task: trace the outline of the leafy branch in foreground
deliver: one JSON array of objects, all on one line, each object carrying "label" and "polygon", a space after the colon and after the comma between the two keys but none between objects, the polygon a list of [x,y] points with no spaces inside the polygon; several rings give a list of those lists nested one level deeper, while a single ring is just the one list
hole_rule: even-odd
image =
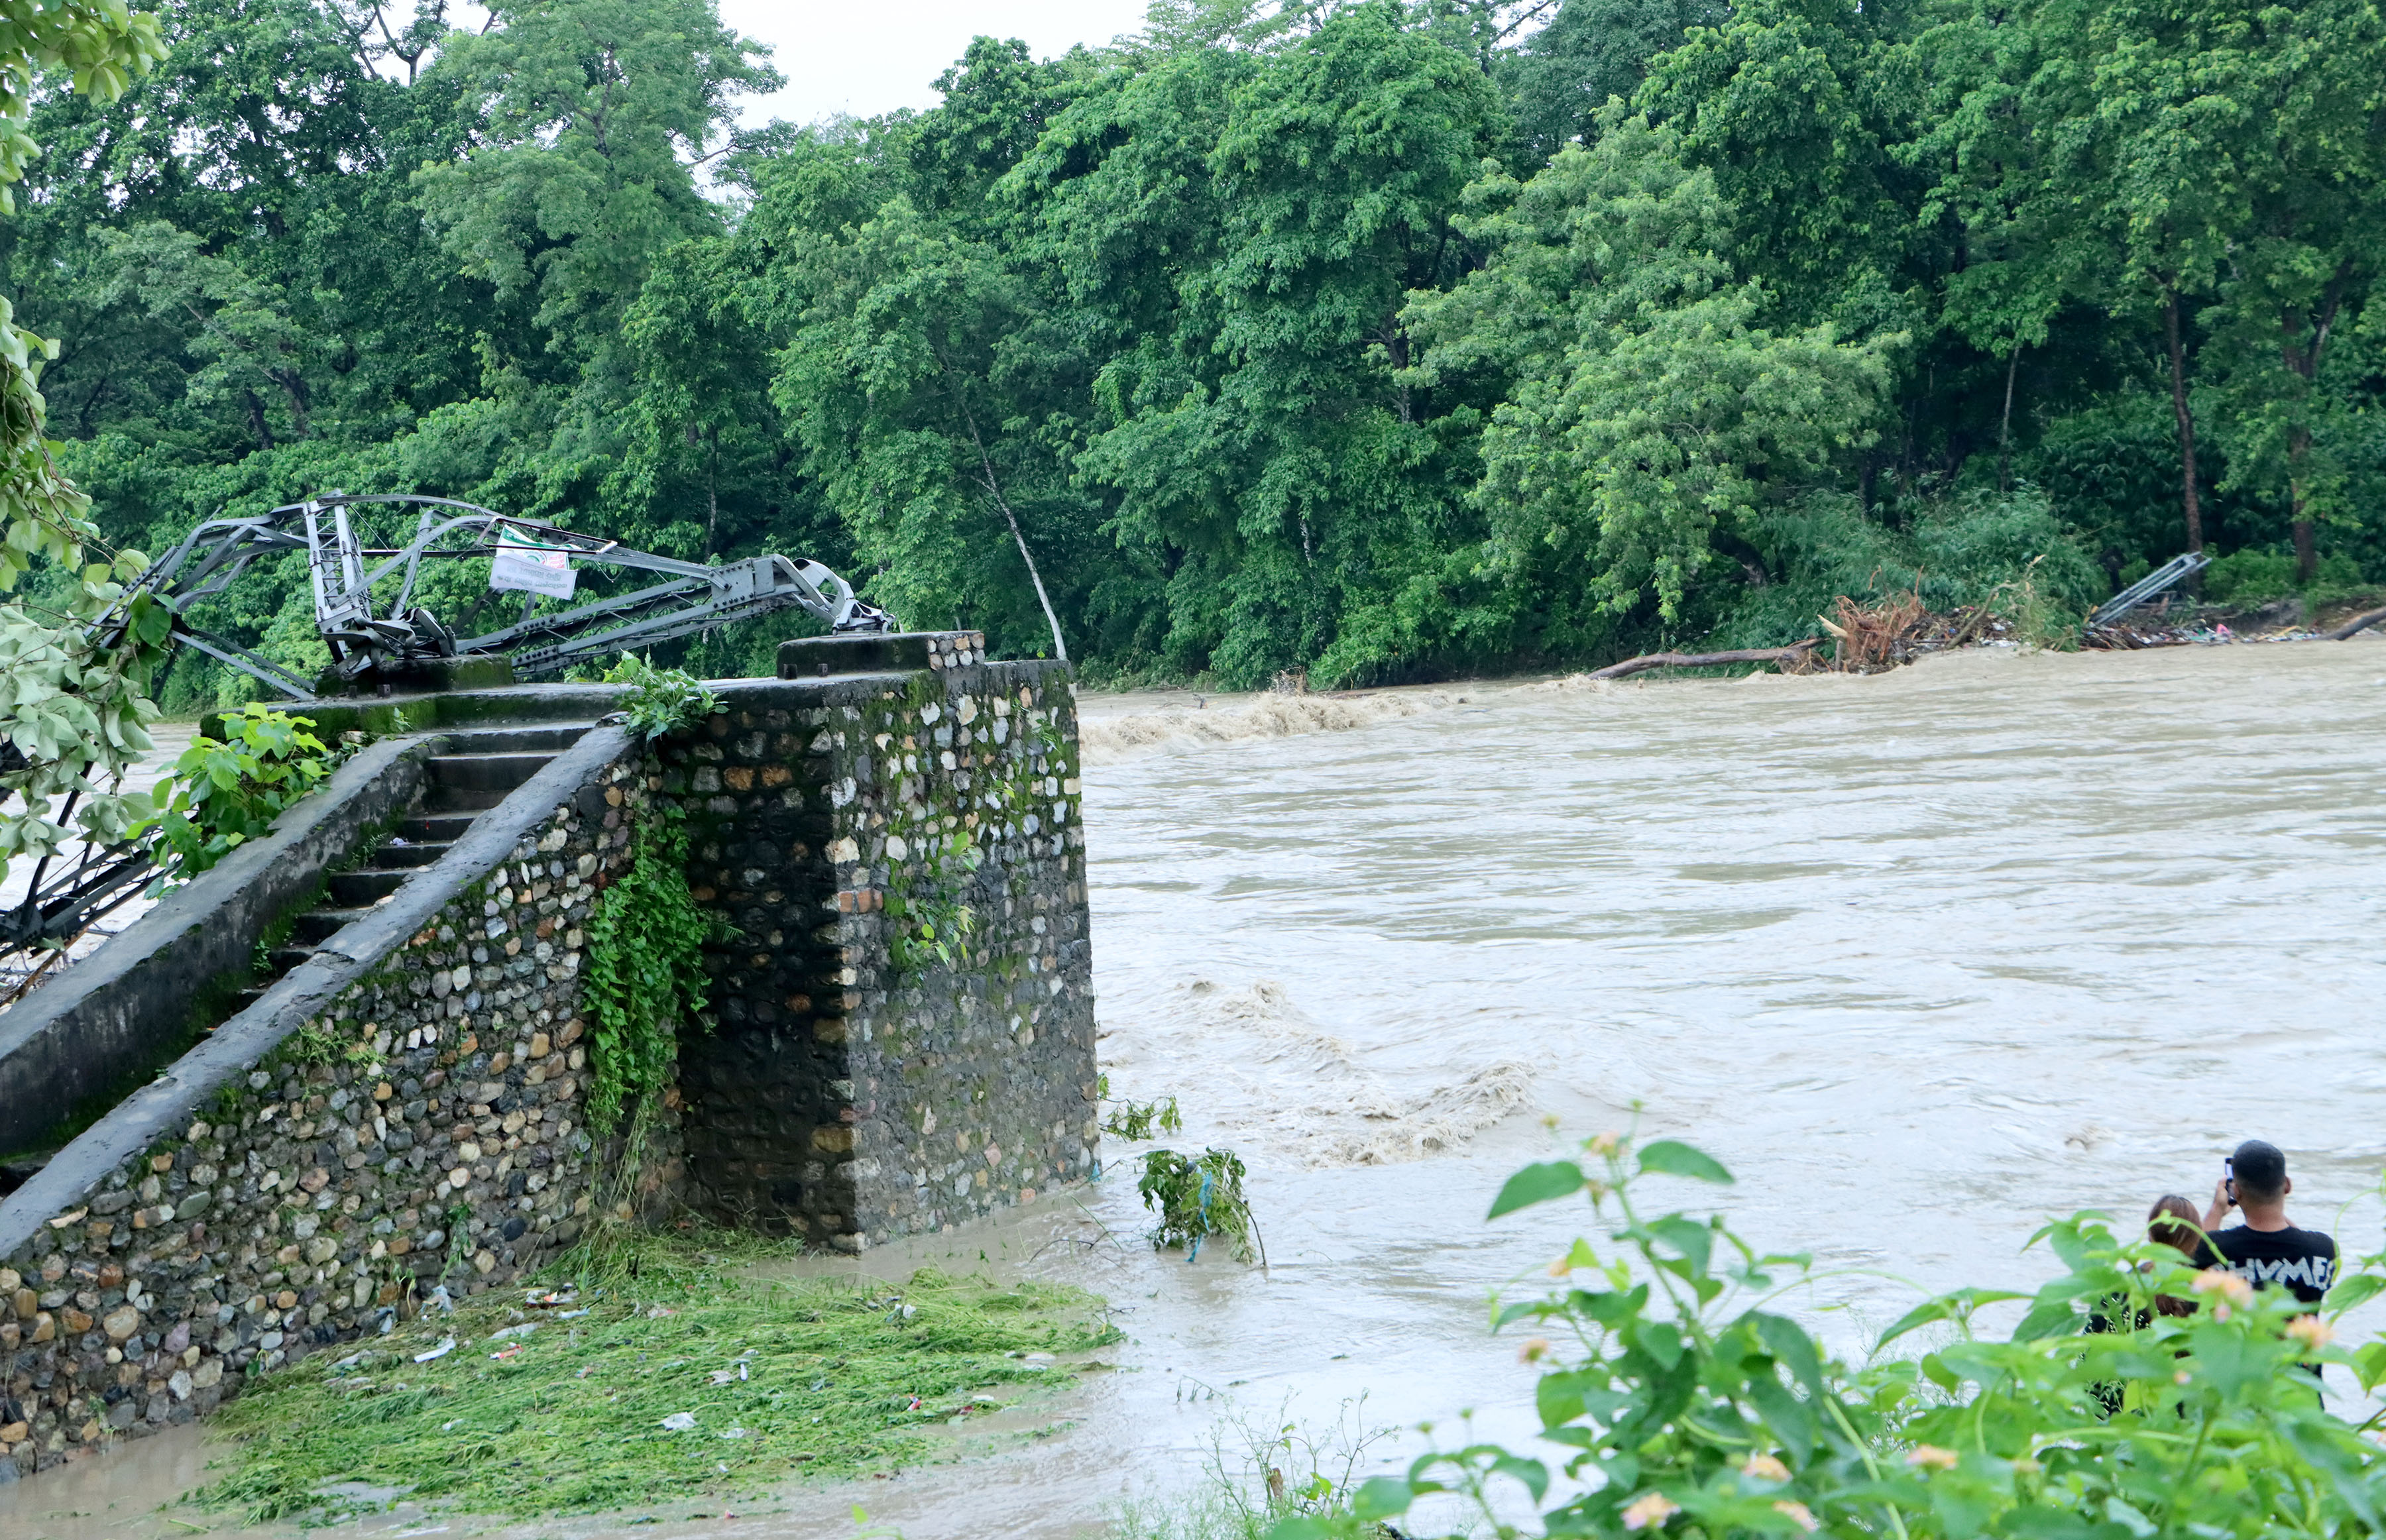
[{"label": "leafy branch in foreground", "polygon": [[[2366,1391],[2386,1379],[2386,1342],[2335,1346],[2333,1322],[2386,1287],[2385,1257],[2368,1257],[2339,1282],[2317,1314],[2224,1271],[2197,1272],[2170,1246],[2114,1237],[2103,1216],[2082,1212],[2041,1231],[2064,1271],[2031,1295],[1967,1287],[1926,1301],[1887,1330],[1864,1367],[1837,1360],[1774,1302],[1810,1281],[1807,1258],[1758,1253],[1714,1216],[1645,1215],[1635,1197],[1651,1177],[1730,1182],[1722,1165],[1686,1144],[1602,1134],[1581,1146],[1585,1158],[1528,1165],[1503,1186],[1490,1217],[1578,1196],[1588,1198],[1601,1238],[1580,1238],[1551,1266],[1551,1291],[1498,1308],[1494,1327],[1532,1326],[1522,1356],[1544,1367],[1536,1399],[1550,1456],[1485,1443],[1424,1456],[1403,1476],[1365,1482],[1349,1520],[1288,1521],[1274,1540],[1353,1533],[1429,1498],[1472,1514],[1476,1532],[1516,1535],[1514,1489],[1538,1506],[1563,1484],[1539,1522],[1549,1535],[1895,1535],[1900,1540],[2150,1540],[2154,1537],[2377,1534],[2386,1509],[2386,1452],[2371,1441],[2386,1412],[2355,1423],[2324,1409],[2307,1363],[2347,1365]],[[1982,1306],[2026,1299],[2028,1308],[2001,1340],[1976,1329]],[[1951,1339],[1915,1358],[1882,1359],[1879,1350],[1928,1325]]]},{"label": "leafy branch in foreground", "polygon": [[[57,344],[16,327],[13,305],[0,297],[0,594],[13,593],[43,558],[73,574],[70,582],[47,584],[42,602],[0,605],[0,800],[22,800],[0,817],[0,862],[26,854],[43,862],[59,853],[71,819],[85,840],[104,845],[119,843],[149,814],[147,798],[121,792],[122,776],[152,745],[144,729],[157,715],[146,693],[169,634],[169,618],[143,595],[105,628],[94,625],[122,600],[122,586],[147,566],[140,551],[126,550],[90,559],[100,540],[86,497],[60,471],[44,432],[46,405],[38,385],[44,364],[57,357]],[[67,0],[58,4],[12,6],[0,35],[0,213],[16,211],[8,186],[21,180],[39,148],[27,132],[38,76],[67,66],[73,89],[99,103],[110,102],[167,53],[157,19],[107,0]]]}]

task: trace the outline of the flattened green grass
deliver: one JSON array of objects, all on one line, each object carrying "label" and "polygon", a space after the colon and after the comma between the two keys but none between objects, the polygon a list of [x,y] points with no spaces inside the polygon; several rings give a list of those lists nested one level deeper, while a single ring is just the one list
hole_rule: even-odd
[{"label": "flattened green grass", "polygon": [[[920,1273],[903,1286],[861,1282],[757,1283],[736,1274],[733,1259],[648,1241],[631,1268],[606,1268],[607,1287],[583,1291],[578,1319],[524,1307],[524,1289],[497,1290],[446,1315],[430,1314],[358,1349],[340,1347],[249,1385],[215,1421],[238,1440],[226,1474],[194,1496],[202,1505],[242,1509],[253,1522],[289,1517],[332,1519],[402,1496],[496,1515],[524,1517],[745,1496],[800,1476],[840,1477],[921,1462],[952,1447],[929,1429],[1029,1399],[1071,1379],[1071,1364],[1025,1357],[1085,1353],[1120,1339],[1098,1298],[1070,1288]],[[430,1363],[411,1360],[452,1335],[457,1346]],[[493,1341],[494,1333],[525,1322],[535,1331]],[[683,1412],[695,1421],[684,1432],[662,1426]]]}]

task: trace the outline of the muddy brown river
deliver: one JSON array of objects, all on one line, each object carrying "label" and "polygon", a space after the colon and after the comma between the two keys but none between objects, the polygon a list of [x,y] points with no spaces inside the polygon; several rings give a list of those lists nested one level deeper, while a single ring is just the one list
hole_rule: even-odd
[{"label": "muddy brown river", "polygon": [[[2376,1040],[2386,987],[2386,640],[2064,656],[1971,652],[1877,678],[1457,686],[1346,701],[1086,699],[1087,816],[1104,1059],[1117,1094],[1180,1098],[1188,1145],[1229,1145],[1246,1158],[1271,1270],[1151,1254],[1121,1146],[1108,1180],[999,1224],[873,1253],[862,1265],[895,1277],[927,1260],[1067,1279],[1107,1295],[1131,1341],[1072,1398],[1018,1413],[993,1452],[851,1487],[787,1490],[731,1522],[669,1510],[505,1525],[400,1507],[357,1527],[380,1534],[848,1536],[854,1505],[908,1537],[1098,1535],[1117,1505],[1197,1487],[1212,1443],[1281,1425],[1402,1429],[1362,1460],[1397,1462],[1463,1432],[1528,1437],[1530,1374],[1484,1324],[1489,1290],[1530,1286],[1576,1228],[1574,1210],[1482,1219],[1503,1175],[1564,1138],[1626,1125],[1695,1140],[1739,1175],[1721,1204],[1752,1241],[1816,1257],[1807,1316],[1850,1354],[1923,1294],[1968,1283],[2029,1287],[2050,1264],[2023,1245],[2046,1216],[2089,1206],[2139,1211],[2165,1191],[2205,1197],[2228,1147],[2258,1134],[2290,1152],[2297,1222],[2334,1229],[2349,1253],[2378,1249],[2386,1134]],[[221,1452],[189,1428],[0,1492],[0,1529],[13,1540],[125,1540],[248,1531],[174,1502]]]}]

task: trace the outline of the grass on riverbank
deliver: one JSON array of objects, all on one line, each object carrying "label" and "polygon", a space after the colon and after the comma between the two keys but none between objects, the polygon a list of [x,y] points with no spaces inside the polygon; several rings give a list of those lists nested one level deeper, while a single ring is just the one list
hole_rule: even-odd
[{"label": "grass on riverbank", "polygon": [[[575,1304],[527,1309],[523,1288],[495,1291],[446,1315],[433,1312],[356,1348],[343,1347],[250,1385],[216,1421],[240,1441],[222,1477],[195,1496],[202,1505],[241,1508],[253,1522],[295,1515],[329,1518],[396,1500],[453,1501],[476,1512],[529,1517],[705,1498],[741,1498],[799,1476],[844,1477],[926,1460],[943,1445],[932,1430],[1017,1402],[1066,1381],[1074,1366],[1044,1356],[1086,1353],[1119,1339],[1099,1299],[1074,1289],[919,1273],[902,1287],[866,1281],[754,1282],[741,1274],[757,1254],[729,1255],[643,1236],[591,1271]],[[455,1346],[429,1362],[412,1361],[451,1337]]]}]

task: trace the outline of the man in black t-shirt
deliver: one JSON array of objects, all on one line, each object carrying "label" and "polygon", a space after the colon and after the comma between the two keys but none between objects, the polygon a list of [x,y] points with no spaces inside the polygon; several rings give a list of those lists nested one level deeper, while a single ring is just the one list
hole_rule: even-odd
[{"label": "man in black t-shirt", "polygon": [[[2210,1239],[2194,1258],[2200,1267],[2222,1266],[2259,1289],[2278,1283],[2289,1288],[2301,1304],[2317,1306],[2332,1282],[2338,1253],[2333,1238],[2324,1233],[2298,1228],[2288,1221],[2283,1203],[2292,1188],[2282,1152],[2264,1140],[2249,1140],[2238,1146],[2231,1158],[2233,1180],[2224,1179],[2216,1189],[2214,1202],[2202,1221]],[[2223,1230],[2221,1225],[2232,1205],[2242,1209],[2244,1223]]]}]

